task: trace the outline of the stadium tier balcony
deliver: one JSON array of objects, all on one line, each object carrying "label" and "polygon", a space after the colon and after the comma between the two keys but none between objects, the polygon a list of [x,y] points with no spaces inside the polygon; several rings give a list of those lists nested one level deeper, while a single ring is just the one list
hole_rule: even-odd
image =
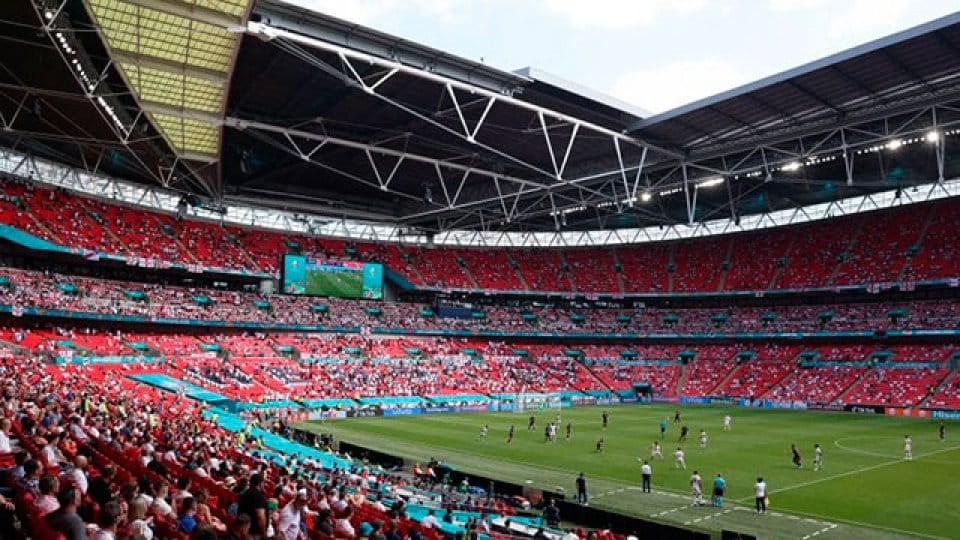
[{"label": "stadium tier balcony", "polygon": [[196,220],[179,221],[169,214],[129,207],[28,184],[6,181],[0,183],[0,221],[55,243],[81,249],[238,270],[276,273],[282,255],[291,251],[382,262],[416,285],[469,288],[475,286],[496,290],[515,290],[523,288],[510,262],[512,257],[529,289],[537,291],[571,291],[574,285],[580,292],[622,292],[635,293],[668,292],[710,292],[722,290],[760,290],[768,288],[794,288],[957,277],[960,273],[955,243],[951,241],[954,225],[960,217],[960,201],[946,200],[738,235],[610,248],[590,248],[527,250],[424,248],[368,243],[349,244],[342,240],[251,229]]},{"label": "stadium tier balcony", "polygon": [[717,388],[736,366],[734,355],[737,351],[737,346],[707,345],[696,347],[694,360],[687,365],[685,380],[680,393],[686,396],[702,396],[714,394],[713,390]]},{"label": "stadium tier balcony", "polygon": [[674,244],[651,244],[649,245],[617,247],[617,254],[623,273],[625,292],[632,293],[661,293],[668,292],[669,284],[669,264]]},{"label": "stadium tier balcony", "polygon": [[787,377],[765,394],[764,398],[782,401],[809,401],[821,403],[829,403],[834,401],[866,372],[868,368],[862,367],[833,366],[829,367],[813,367],[796,369]]},{"label": "stadium tier balcony", "polygon": [[757,398],[765,394],[771,388],[782,380],[795,369],[796,365],[795,359],[801,350],[801,346],[771,344],[767,345],[751,345],[747,344],[739,348],[745,354],[739,359],[740,364],[724,384],[718,393],[722,395],[745,398]]},{"label": "stadium tier balcony", "polygon": [[935,278],[954,278],[960,276],[960,247],[955,240],[956,225],[960,220],[960,202],[952,200],[944,200],[934,204],[927,227],[911,252],[915,252],[911,257],[902,277],[902,281],[914,281]]},{"label": "stadium tier balcony", "polygon": [[526,283],[531,291],[571,291],[571,285],[567,275],[562,266],[559,251],[550,249],[542,250],[529,249],[512,252],[511,255],[517,263]]},{"label": "stadium tier balcony", "polygon": [[613,250],[603,249],[571,249],[563,252],[563,256],[568,264],[578,292],[585,293],[620,292]]},{"label": "stadium tier balcony", "polygon": [[729,265],[723,285],[723,290],[729,291],[740,290],[764,290],[769,288],[778,268],[778,261],[784,260],[795,232],[791,229],[772,229],[758,233],[747,233],[734,239],[730,256]]},{"label": "stadium tier balcony", "polygon": [[927,217],[926,212],[917,212],[915,208],[907,207],[880,212],[863,221],[860,231],[853,240],[848,256],[839,264],[836,277],[831,284],[844,285],[896,281],[904,265],[906,254],[910,246],[916,243]]},{"label": "stadium tier balcony", "polygon": [[960,409],[960,370],[955,369],[940,385],[923,406],[933,408]]},{"label": "stadium tier balcony", "polygon": [[499,290],[523,290],[524,288],[518,277],[518,273],[512,265],[509,253],[505,251],[469,249],[470,250],[457,250],[456,254],[460,257],[475,279],[479,288]]},{"label": "stadium tier balcony", "polygon": [[869,373],[850,391],[844,394],[842,401],[849,403],[891,406],[903,406],[912,407],[918,405],[950,373],[946,367],[939,368],[876,368]]},{"label": "stadium tier balcony", "polygon": [[707,238],[700,241],[695,249],[688,249],[693,246],[685,246],[681,249],[674,248],[673,257],[675,268],[673,275],[673,292],[713,292],[718,290],[722,269],[722,264],[728,255],[732,245],[732,239],[727,236],[717,238]]}]

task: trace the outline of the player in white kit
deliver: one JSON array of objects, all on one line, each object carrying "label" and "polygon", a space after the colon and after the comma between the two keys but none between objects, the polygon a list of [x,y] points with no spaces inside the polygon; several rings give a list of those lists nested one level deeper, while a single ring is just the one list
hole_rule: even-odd
[{"label": "player in white kit", "polygon": [[686,470],[684,455],[685,457],[685,452],[679,446],[674,453],[675,461],[675,468]]},{"label": "player in white kit", "polygon": [[708,436],[705,430],[701,429],[699,436],[699,445],[702,449],[707,447],[708,440]]},{"label": "player in white kit", "polygon": [[651,459],[656,458],[663,459],[662,449],[658,441],[654,441],[651,447]]},{"label": "player in white kit", "polygon": [[690,479],[690,484],[692,492],[694,506],[702,506],[704,502],[702,495],[702,479],[698,472],[699,471],[694,471]]},{"label": "player in white kit", "polygon": [[727,431],[731,430],[731,416],[728,414],[726,414],[723,419],[723,431]]},{"label": "player in white kit", "polygon": [[911,461],[913,457],[912,452],[912,440],[909,435],[905,435],[904,440],[904,460]]},{"label": "player in white kit", "polygon": [[818,444],[814,444],[814,454],[813,463],[814,471],[818,471],[822,470],[822,458],[823,452],[821,446]]}]

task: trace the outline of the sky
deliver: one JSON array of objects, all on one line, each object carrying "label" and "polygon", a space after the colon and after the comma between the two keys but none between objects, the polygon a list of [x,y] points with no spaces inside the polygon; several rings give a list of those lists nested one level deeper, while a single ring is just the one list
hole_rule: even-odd
[{"label": "sky", "polygon": [[531,66],[615,97],[653,113],[662,112],[949,14],[959,8],[956,0],[495,0],[284,0],[508,71]]}]

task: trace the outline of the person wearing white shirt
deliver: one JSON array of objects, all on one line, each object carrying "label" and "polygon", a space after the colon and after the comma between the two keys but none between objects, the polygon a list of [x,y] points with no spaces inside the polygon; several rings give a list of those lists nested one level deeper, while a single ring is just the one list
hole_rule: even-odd
[{"label": "person wearing white shirt", "polygon": [[307,501],[307,494],[306,490],[300,490],[295,498],[288,503],[280,512],[278,520],[278,531],[282,540],[297,540],[302,537],[301,523],[302,523]]},{"label": "person wearing white shirt", "polygon": [[822,465],[823,453],[822,449],[819,444],[814,444],[814,458],[813,463],[814,471],[818,471],[822,470]]},{"label": "person wearing white shirt", "polygon": [[731,416],[728,414],[726,414],[723,419],[723,431],[727,431],[731,430]]},{"label": "person wearing white shirt", "polygon": [[702,506],[704,502],[702,495],[702,478],[699,474],[699,472],[695,470],[690,478],[690,482],[693,498],[693,506]]},{"label": "person wearing white shirt", "polygon": [[648,462],[644,460],[641,466],[642,484],[642,491],[646,493],[651,493],[651,488],[652,468]]},{"label": "person wearing white shirt", "polygon": [[755,486],[756,510],[758,514],[766,514],[766,506],[767,486],[762,477],[758,477]]},{"label": "person wearing white shirt", "polygon": [[431,529],[439,528],[440,524],[436,517],[435,518],[434,510],[430,509],[426,517],[421,520],[421,525],[426,528]]},{"label": "person wearing white shirt", "polygon": [[79,455],[74,458],[74,468],[67,473],[69,478],[73,484],[82,494],[86,494],[88,486],[88,480],[86,475],[87,459],[85,456]]},{"label": "person wearing white shirt", "polygon": [[912,440],[909,435],[905,435],[904,440],[904,459],[908,461],[912,461]]},{"label": "person wearing white shirt", "polygon": [[11,425],[9,418],[3,418],[0,422],[0,453],[12,453],[12,448],[9,433]]},{"label": "person wearing white shirt", "polygon": [[675,463],[675,468],[680,469],[686,469],[685,462],[685,454],[682,448],[678,447],[674,453]]}]

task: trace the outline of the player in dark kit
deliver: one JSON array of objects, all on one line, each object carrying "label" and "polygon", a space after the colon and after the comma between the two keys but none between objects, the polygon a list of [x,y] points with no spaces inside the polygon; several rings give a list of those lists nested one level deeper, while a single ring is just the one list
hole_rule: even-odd
[{"label": "player in dark kit", "polygon": [[679,442],[685,442],[687,438],[688,431],[688,427],[686,425],[682,425],[680,433]]},{"label": "player in dark kit", "polygon": [[515,430],[515,425],[511,424],[509,430],[508,434],[507,441],[506,441],[508,445],[511,444],[514,438]]},{"label": "player in dark kit", "polygon": [[609,415],[607,411],[603,411],[602,416],[602,428],[605,429],[608,427]]},{"label": "player in dark kit", "polygon": [[536,420],[535,416],[531,416],[529,417],[528,426],[528,431],[531,431],[535,429]]},{"label": "player in dark kit", "polygon": [[943,421],[939,422],[938,431],[939,440],[942,442],[946,441],[945,440],[945,425]]},{"label": "player in dark kit", "polygon": [[675,409],[675,414],[672,422],[677,424],[681,423],[681,415],[679,409]]},{"label": "player in dark kit", "polygon": [[572,423],[568,422],[566,426],[566,440],[571,440],[572,436]]},{"label": "player in dark kit", "polygon": [[802,467],[801,457],[797,448],[795,444],[791,444],[792,457],[792,461],[794,465],[798,468]]}]

